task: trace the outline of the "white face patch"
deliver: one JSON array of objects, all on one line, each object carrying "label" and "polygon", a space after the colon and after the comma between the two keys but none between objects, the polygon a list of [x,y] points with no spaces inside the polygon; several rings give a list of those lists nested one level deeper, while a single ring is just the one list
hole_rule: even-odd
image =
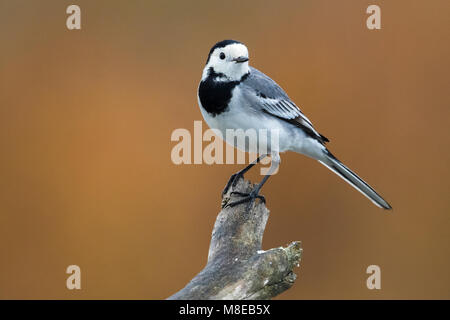
[{"label": "white face patch", "polygon": [[202,81],[208,76],[208,72],[209,68],[213,68],[214,72],[223,74],[225,77],[219,77],[215,80],[220,81],[236,81],[240,80],[243,76],[249,72],[249,65],[248,61],[244,62],[237,62],[232,60],[240,57],[249,58],[248,51],[247,47],[240,43],[233,43],[221,48],[216,48],[210,56],[208,63],[203,70]]}]

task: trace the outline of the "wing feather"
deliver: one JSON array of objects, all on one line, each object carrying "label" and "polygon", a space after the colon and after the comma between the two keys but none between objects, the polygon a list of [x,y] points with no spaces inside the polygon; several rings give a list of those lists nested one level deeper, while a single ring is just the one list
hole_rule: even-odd
[{"label": "wing feather", "polygon": [[251,67],[251,73],[242,82],[244,95],[250,102],[250,107],[266,113],[288,122],[302,129],[313,138],[323,143],[330,141],[315,130],[311,122],[287,95],[280,86],[270,78],[256,69]]}]

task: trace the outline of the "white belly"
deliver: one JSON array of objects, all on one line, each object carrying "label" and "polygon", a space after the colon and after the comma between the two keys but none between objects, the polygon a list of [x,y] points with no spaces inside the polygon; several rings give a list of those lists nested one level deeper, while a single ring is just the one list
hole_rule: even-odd
[{"label": "white belly", "polygon": [[234,95],[227,111],[213,117],[202,108],[199,100],[198,102],[204,119],[211,129],[218,130],[225,141],[231,145],[241,150],[248,152],[253,152],[261,154],[275,152],[282,152],[293,149],[302,140],[306,137],[304,133],[293,126],[269,115],[251,109],[253,108],[236,105],[235,101],[239,101]]}]

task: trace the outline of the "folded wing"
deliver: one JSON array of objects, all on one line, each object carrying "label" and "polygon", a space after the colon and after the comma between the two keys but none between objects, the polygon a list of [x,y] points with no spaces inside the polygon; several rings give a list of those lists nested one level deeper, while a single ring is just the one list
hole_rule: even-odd
[{"label": "folded wing", "polygon": [[243,93],[250,102],[251,107],[287,122],[301,129],[311,137],[323,143],[330,141],[315,130],[311,122],[291,100],[281,87],[273,80],[261,72],[252,67],[249,75],[242,83]]}]

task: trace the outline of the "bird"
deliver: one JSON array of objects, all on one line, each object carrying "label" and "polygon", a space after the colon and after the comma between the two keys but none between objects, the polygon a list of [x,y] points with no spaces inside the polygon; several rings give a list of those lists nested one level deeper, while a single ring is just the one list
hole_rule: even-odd
[{"label": "bird", "polygon": [[[301,154],[316,160],[336,174],[380,208],[388,210],[392,209],[389,203],[385,200],[368,184],[333,155],[326,146],[328,139],[314,128],[312,123],[279,85],[264,73],[249,65],[249,52],[246,45],[236,40],[224,40],[217,43],[210,49],[198,88],[197,95],[199,107],[203,117],[208,126],[220,134],[226,142],[243,151],[267,150],[246,167],[231,176],[222,194],[225,195],[231,187],[236,185],[239,179],[243,178],[244,174],[265,157],[270,155],[271,163],[269,170],[260,183],[256,185],[250,193],[231,192],[239,197],[226,205],[231,207],[246,203],[250,206],[258,198],[265,203],[265,198],[259,194],[262,187],[273,174],[277,172],[281,160],[280,153],[291,151]],[[251,130],[271,132],[277,132],[271,136],[278,136],[275,144],[272,139],[253,139],[253,143],[247,140],[245,144],[236,142],[236,137],[232,135],[228,138],[230,130]]]}]

